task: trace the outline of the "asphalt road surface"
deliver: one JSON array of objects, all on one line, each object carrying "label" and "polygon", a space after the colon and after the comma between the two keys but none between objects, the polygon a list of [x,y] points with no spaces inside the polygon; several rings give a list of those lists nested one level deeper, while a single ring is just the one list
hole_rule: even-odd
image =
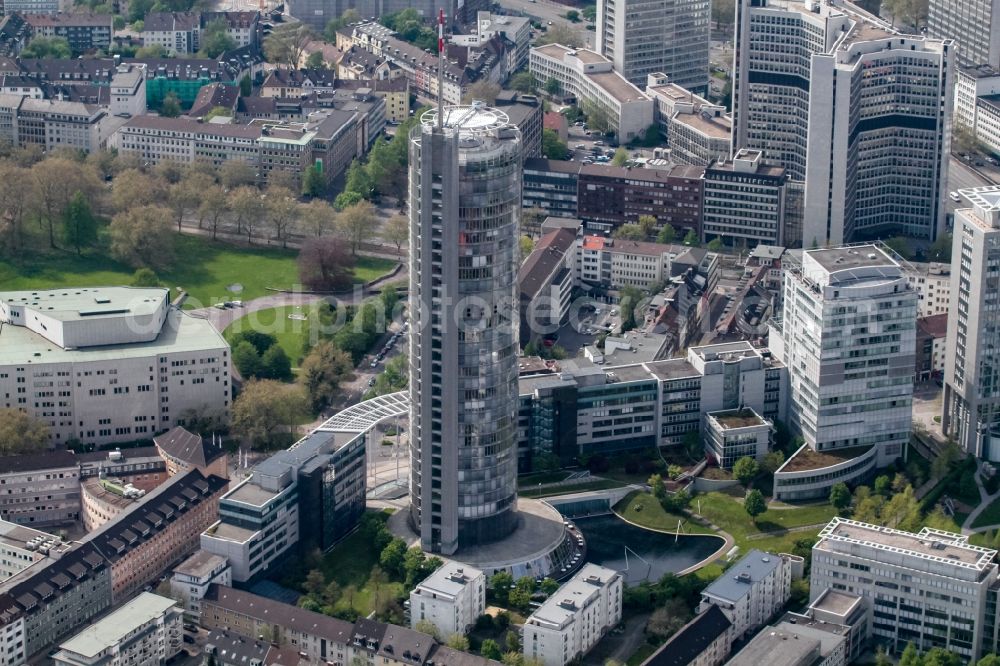
[{"label": "asphalt road surface", "polygon": [[537,19],[542,24],[547,26],[549,21],[566,26],[578,33],[585,47],[593,49],[595,44],[595,31],[585,29],[588,23],[582,20],[576,24],[564,18],[567,11],[573,9],[579,11],[579,7],[572,7],[545,0],[500,0],[499,5],[510,13],[517,15],[522,15]]}]

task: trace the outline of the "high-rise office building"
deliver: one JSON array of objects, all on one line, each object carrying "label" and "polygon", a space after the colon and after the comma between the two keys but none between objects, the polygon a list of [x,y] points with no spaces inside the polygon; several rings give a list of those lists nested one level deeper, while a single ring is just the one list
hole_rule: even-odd
[{"label": "high-rise office building", "polygon": [[993,461],[1000,461],[1000,308],[1000,187],[988,186],[959,192],[973,206],[956,210],[952,256],[951,293],[946,350],[944,403],[942,425],[945,434],[953,438],[970,454]]},{"label": "high-rise office building", "polygon": [[782,318],[772,325],[769,341],[772,350],[789,370],[788,418],[791,426],[805,439],[805,446],[775,473],[774,493],[783,500],[826,497],[833,483],[857,481],[900,458],[911,434],[917,295],[899,263],[875,244],[805,251],[800,268],[786,270]]},{"label": "high-rise office building", "polygon": [[596,38],[596,51],[612,61],[615,70],[636,86],[645,87],[648,75],[661,72],[667,75],[670,82],[698,94],[707,94],[709,77],[709,34],[710,4],[708,0],[601,0],[597,3]]},{"label": "high-rise office building", "polygon": [[449,106],[427,112],[410,134],[410,318],[410,366],[411,518],[424,550],[451,555],[461,548],[503,539],[515,529],[518,383],[518,342],[516,278],[521,191],[522,154],[520,133],[501,111],[474,102],[471,106]]},{"label": "high-rise office building", "polygon": [[847,241],[900,234],[934,241],[942,229],[947,181],[954,60],[952,41],[901,34],[886,23],[841,0],[740,0],[737,5],[733,90],[733,149],[749,148],[762,151],[766,162],[784,167],[790,179],[805,182],[805,212],[801,239],[805,246],[837,245]]},{"label": "high-rise office building", "polygon": [[955,40],[959,63],[963,66],[977,66],[987,64],[1000,69],[1000,0],[930,0],[928,9],[927,34],[935,38]]}]

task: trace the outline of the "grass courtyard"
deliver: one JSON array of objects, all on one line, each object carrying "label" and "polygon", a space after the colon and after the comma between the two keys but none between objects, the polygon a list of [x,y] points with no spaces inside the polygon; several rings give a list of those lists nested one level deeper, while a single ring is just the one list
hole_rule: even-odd
[{"label": "grass courtyard", "polygon": [[291,361],[293,372],[297,370],[303,356],[304,342],[311,331],[317,330],[309,325],[317,321],[319,305],[315,303],[303,306],[285,306],[252,312],[231,323],[223,333],[228,342],[238,332],[250,330],[274,335],[279,345]]},{"label": "grass courtyard", "polygon": [[[236,246],[194,236],[180,235],[175,237],[175,260],[171,268],[158,271],[161,283],[171,288],[181,287],[190,294],[186,308],[211,305],[220,301],[237,299],[246,301],[266,294],[268,288],[289,289],[299,283],[295,251],[276,248]],[[111,258],[101,249],[92,249],[78,256],[71,250],[38,249],[21,255],[16,261],[0,259],[0,283],[5,290],[46,289],[75,286],[107,286],[129,284],[134,269]],[[368,257],[358,257],[354,272],[356,282],[367,282],[391,271],[396,263],[390,260]],[[242,291],[234,292],[228,288],[235,284],[242,285]]]},{"label": "grass courtyard", "polygon": [[971,527],[976,528],[1000,524],[1000,498],[994,500],[988,505],[983,510],[972,523]]}]

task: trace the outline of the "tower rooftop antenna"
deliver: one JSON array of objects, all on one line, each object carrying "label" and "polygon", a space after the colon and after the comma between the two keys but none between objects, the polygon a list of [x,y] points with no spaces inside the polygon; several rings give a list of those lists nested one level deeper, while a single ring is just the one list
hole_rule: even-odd
[{"label": "tower rooftop antenna", "polygon": [[443,120],[444,116],[443,109],[443,79],[445,56],[444,33],[445,14],[443,8],[440,7],[438,17],[438,54],[439,58],[438,67],[438,97],[437,101],[438,107],[438,128],[443,130]]}]

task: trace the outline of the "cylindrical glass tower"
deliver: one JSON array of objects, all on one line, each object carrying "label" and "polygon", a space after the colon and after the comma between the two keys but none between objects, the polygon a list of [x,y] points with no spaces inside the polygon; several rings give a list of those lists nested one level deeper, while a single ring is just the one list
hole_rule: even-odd
[{"label": "cylindrical glass tower", "polygon": [[425,113],[410,135],[409,213],[410,217],[410,376],[411,518],[425,551],[454,554],[458,549],[503,539],[516,528],[517,307],[516,284],[522,162],[520,133],[501,111],[476,103],[449,107]]}]

